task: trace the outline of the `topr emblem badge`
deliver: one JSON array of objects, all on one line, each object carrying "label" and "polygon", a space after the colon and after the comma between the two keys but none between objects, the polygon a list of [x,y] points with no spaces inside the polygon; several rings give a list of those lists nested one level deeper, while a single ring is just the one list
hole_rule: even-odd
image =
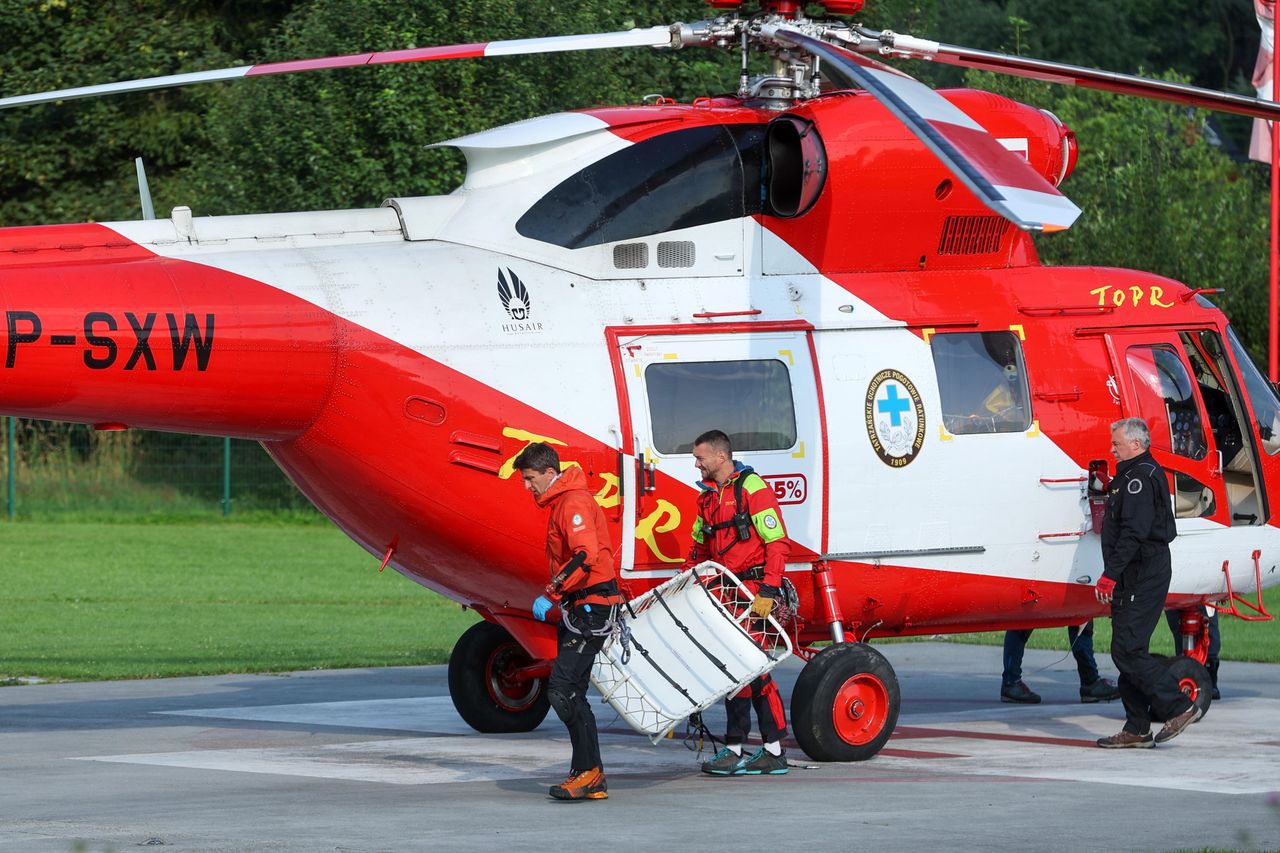
[{"label": "topr emblem badge", "polygon": [[777,527],[777,520],[772,516],[766,516],[763,521],[764,525],[769,529],[773,529]]},{"label": "topr emblem badge", "polygon": [[885,369],[875,374],[868,387],[865,399],[865,422],[871,444],[880,460],[891,467],[900,468],[910,464],[917,456],[923,444],[925,435],[925,413],[920,395],[909,378],[897,370]]},{"label": "topr emblem badge", "polygon": [[583,517],[579,514],[575,514],[572,518],[572,523],[575,525],[581,525],[583,522]]}]

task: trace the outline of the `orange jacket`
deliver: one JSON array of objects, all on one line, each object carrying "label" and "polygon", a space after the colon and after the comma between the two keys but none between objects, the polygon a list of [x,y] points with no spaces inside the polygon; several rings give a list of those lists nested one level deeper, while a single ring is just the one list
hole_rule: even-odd
[{"label": "orange jacket", "polygon": [[[547,490],[536,498],[537,505],[550,509],[546,549],[551,579],[555,577],[577,552],[586,552],[586,571],[577,571],[564,582],[559,591],[565,594],[616,579],[611,542],[604,516],[587,485],[585,474],[578,466],[572,466],[563,471]],[[622,601],[621,596],[592,594],[577,600],[574,604],[616,604]]]}]

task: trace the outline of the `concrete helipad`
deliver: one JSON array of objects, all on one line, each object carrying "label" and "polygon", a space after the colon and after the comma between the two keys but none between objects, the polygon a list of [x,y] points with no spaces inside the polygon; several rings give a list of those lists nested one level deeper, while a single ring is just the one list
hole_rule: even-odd
[{"label": "concrete helipad", "polygon": [[[697,756],[677,738],[654,746],[623,728],[606,706],[597,707],[611,796],[607,802],[561,804],[544,795],[567,767],[568,741],[553,715],[537,732],[513,736],[479,736],[461,722],[448,699],[444,666],[20,687],[0,689],[0,851],[120,851],[142,846],[180,850],[570,850],[585,845],[615,849],[998,850],[1274,850],[1280,842],[1280,666],[1226,662],[1222,670],[1224,699],[1182,737],[1154,750],[1112,752],[1094,748],[1093,739],[1119,730],[1120,704],[1083,706],[1076,701],[1074,662],[1058,653],[1028,651],[1025,679],[1046,698],[1038,707],[998,703],[1000,649],[927,642],[882,646],[903,684],[903,710],[897,733],[880,757],[860,764],[811,765],[792,747],[793,772],[782,778],[712,779],[696,772]],[[785,695],[800,666],[793,661],[780,672]]]}]

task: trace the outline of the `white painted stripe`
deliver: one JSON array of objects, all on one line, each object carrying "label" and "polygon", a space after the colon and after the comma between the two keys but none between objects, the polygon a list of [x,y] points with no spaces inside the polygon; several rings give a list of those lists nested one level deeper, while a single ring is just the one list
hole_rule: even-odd
[{"label": "white painted stripe", "polygon": [[[976,739],[972,737],[903,739],[889,742],[891,748],[941,752],[961,756],[944,760],[946,772],[968,775],[1014,777],[1228,794],[1257,794],[1280,790],[1280,741],[1263,721],[1280,719],[1280,700],[1254,698],[1213,704],[1207,716],[1173,741],[1150,749],[1106,750],[1095,747],[1035,743],[1019,740]],[[935,723],[923,715],[904,715],[898,725],[950,729],[958,732],[1013,736],[1094,739],[1116,733],[1123,724],[1123,711],[1118,701],[1098,711],[1085,711],[1078,706],[986,709],[935,717]],[[942,768],[938,759],[880,756],[875,761],[896,768],[937,772]]]},{"label": "white painted stripe", "polygon": [[[198,709],[180,711],[154,712],[159,715],[209,718],[385,730],[442,734],[474,734],[473,730],[460,717],[447,695],[396,699],[344,701],[337,702]],[[541,727],[551,730],[559,729],[559,723],[553,715]],[[602,721],[612,717],[612,712],[604,709]]]},{"label": "white painted stripe", "polygon": [[670,46],[673,37],[668,27],[660,26],[650,28],[611,33],[574,35],[557,37],[511,40],[490,43],[485,49],[485,57],[496,56],[521,55],[554,52],[632,47],[661,47]]},{"label": "white painted stripe", "polygon": [[1029,161],[1029,140],[1025,137],[1021,138],[997,138],[995,141],[1008,151],[1021,155],[1022,158]]},{"label": "white painted stripe", "polygon": [[[202,750],[162,753],[85,757],[77,760],[347,780],[399,785],[421,785],[497,781],[540,777],[539,784],[563,777],[572,748],[562,727],[559,735],[508,735],[500,738],[472,737],[429,737],[367,741],[302,748]],[[646,773],[693,774],[698,772],[697,756],[678,742],[664,742],[655,748],[642,738],[602,733],[601,743],[610,776]]]},{"label": "white painted stripe", "polygon": [[253,66],[240,67],[163,76],[52,91],[11,97],[0,99],[0,109],[66,100],[129,92],[145,91],[201,83],[224,81],[244,77]]},{"label": "white painted stripe", "polygon": [[[1208,716],[1173,741],[1150,750],[1104,750],[1077,744],[1044,744],[1014,738],[1056,738],[1087,741],[1116,732],[1124,714],[1118,703],[1086,709],[1078,705],[982,708],[956,713],[903,713],[898,729],[921,727],[955,732],[955,736],[892,739],[890,753],[945,753],[954,757],[936,758],[882,754],[875,759],[877,768],[952,775],[1024,778],[1234,794],[1255,794],[1280,790],[1280,740],[1261,722],[1280,717],[1280,699],[1242,698],[1214,704]],[[435,697],[158,712],[162,715],[410,731],[432,731],[434,735],[293,748],[198,750],[143,754],[86,756],[77,760],[340,779],[403,785],[418,785],[559,776],[571,750],[559,722],[551,716],[535,733],[486,737],[463,725],[447,697]],[[696,772],[697,758],[674,739],[651,747],[643,737],[604,731],[601,739],[610,775]],[[615,724],[607,710],[596,706],[597,718],[605,729]]]}]

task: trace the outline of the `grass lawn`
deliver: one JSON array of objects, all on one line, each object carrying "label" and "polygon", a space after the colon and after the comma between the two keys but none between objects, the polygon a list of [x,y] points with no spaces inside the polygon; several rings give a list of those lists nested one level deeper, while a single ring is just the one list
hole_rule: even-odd
[{"label": "grass lawn", "polygon": [[[379,575],[375,558],[366,554],[328,523],[284,523],[259,522],[87,523],[0,522],[0,684],[22,678],[86,680],[347,667],[442,663],[475,615],[390,571]],[[1224,659],[1280,662],[1280,622],[1249,623],[1223,618]],[[1067,651],[1065,629],[1042,629],[1031,637],[1031,647]],[[1001,644],[1003,632],[940,637],[952,642]],[[1102,618],[1096,624],[1095,648],[1104,653],[1110,646],[1110,623]],[[1154,636],[1153,651],[1172,653],[1170,633],[1161,625]]]},{"label": "grass lawn", "polygon": [[81,680],[435,663],[445,661],[456,639],[477,616],[391,571],[379,574],[376,561],[330,525],[210,523],[156,524],[72,524],[20,522],[0,524],[0,681],[26,677]]}]

